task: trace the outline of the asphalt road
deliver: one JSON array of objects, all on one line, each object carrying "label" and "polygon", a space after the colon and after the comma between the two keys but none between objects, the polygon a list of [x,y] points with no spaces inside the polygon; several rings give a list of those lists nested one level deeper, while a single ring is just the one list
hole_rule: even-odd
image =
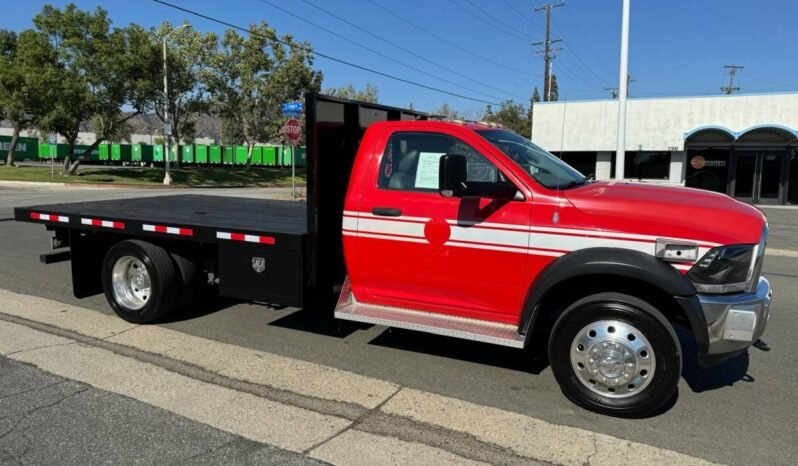
[{"label": "asphalt road", "polygon": [[113,394],[50,374],[0,356],[0,465],[27,464],[183,464],[190,465],[209,464],[242,465],[246,464],[317,465],[321,463],[298,454],[257,443],[122,396]]},{"label": "asphalt road", "polygon": [[[794,352],[798,318],[794,311],[798,306],[798,258],[767,256],[764,274],[770,278],[776,294],[765,339],[773,349],[768,353],[756,350],[706,371],[687,363],[676,403],[658,416],[634,421],[604,417],[578,409],[564,398],[539,354],[380,327],[351,325],[329,320],[329,310],[272,309],[261,305],[226,302],[207,303],[205,308],[191,315],[180,316],[163,327],[243,347],[331,366],[404,386],[529,415],[554,423],[568,425],[657,446],[718,462],[733,464],[794,464],[798,449],[798,353]],[[41,226],[10,221],[13,206],[67,201],[138,196],[142,191],[118,190],[54,189],[20,185],[0,188],[0,287],[14,292],[43,297],[111,314],[102,295],[80,300],[72,298],[68,263],[45,266],[37,262],[38,254],[47,250],[50,235]],[[798,215],[796,210],[769,210],[772,235],[771,247],[788,248]],[[267,195],[263,190],[238,190],[231,193],[252,196]],[[148,191],[142,195],[164,195],[168,193]],[[216,189],[213,194],[228,194]]]}]

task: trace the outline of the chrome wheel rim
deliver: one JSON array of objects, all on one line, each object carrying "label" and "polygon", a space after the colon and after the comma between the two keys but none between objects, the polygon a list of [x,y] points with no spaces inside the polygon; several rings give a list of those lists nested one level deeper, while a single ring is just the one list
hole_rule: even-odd
[{"label": "chrome wheel rim", "polygon": [[593,392],[606,397],[615,398],[625,398],[636,394],[644,390],[653,378],[656,366],[653,348],[646,337],[640,330],[625,322],[614,320],[603,320],[589,324],[579,331],[572,342],[570,357],[573,369],[580,382]]},{"label": "chrome wheel rim", "polygon": [[130,256],[123,256],[115,262],[112,272],[112,281],[114,297],[118,303],[131,310],[139,310],[143,308],[151,297],[151,282],[149,273],[143,263],[137,258]]}]

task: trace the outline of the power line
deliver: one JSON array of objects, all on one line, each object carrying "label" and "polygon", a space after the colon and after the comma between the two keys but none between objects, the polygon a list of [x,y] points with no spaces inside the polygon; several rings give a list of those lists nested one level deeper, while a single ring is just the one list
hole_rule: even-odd
[{"label": "power line", "polygon": [[286,14],[292,17],[324,31],[358,47],[368,51],[385,59],[405,67],[419,73],[437,80],[474,93],[497,100],[503,99],[470,87],[459,84],[454,81],[444,78],[412,65],[403,62],[341,34],[281,7],[267,0],[260,0],[261,2]]},{"label": "power line", "polygon": [[[503,68],[512,71],[528,75],[530,74],[528,70],[522,70],[494,60],[490,58],[476,53],[449,40],[441,36],[422,28],[411,21],[389,10],[385,7],[377,3],[373,0],[366,0],[374,6],[382,10],[388,14],[425,34],[438,40],[454,48],[486,62]],[[536,76],[533,72],[532,76]]]},{"label": "power line", "polygon": [[322,58],[383,77],[432,91],[475,102],[483,103],[503,107],[504,105],[500,103],[477,98],[442,89],[415,81],[383,72],[326,54],[316,51],[309,47],[260,34],[243,27],[168,2],[163,0],[151,0],[154,2],[224,26],[261,37],[269,41],[278,43],[293,48],[299,49],[318,57]]},{"label": "power line", "polygon": [[516,8],[507,0],[502,0],[505,5],[515,14],[519,17],[526,20],[530,24],[539,30],[543,32],[543,27],[534,22],[523,14],[521,11]]},{"label": "power line", "polygon": [[734,92],[740,90],[740,87],[735,87],[733,84],[734,78],[736,71],[744,69],[744,66],[732,64],[733,65],[725,65],[724,68],[729,70],[729,85],[726,87],[721,87],[721,92],[726,93],[724,94],[730,95]]},{"label": "power line", "polygon": [[456,6],[461,9],[474,18],[509,36],[522,41],[526,43],[527,39],[523,36],[512,31],[501,27],[501,26],[488,21],[483,17],[481,17],[470,10],[466,8],[455,0],[450,0],[450,2]]},{"label": "power line", "polygon": [[305,3],[340,21],[345,23],[377,39],[409,54],[425,62],[443,70],[461,77],[474,83],[497,91],[510,96],[524,100],[524,98],[494,86],[474,79],[464,74],[452,70],[442,65],[416,53],[411,50],[386,39],[346,19],[341,17],[330,11],[308,0],[301,0]]},{"label": "power line", "polygon": [[488,11],[482,8],[471,0],[465,0],[467,3],[484,15],[494,21],[499,25],[502,26],[518,35],[521,39],[526,41],[526,32],[522,31],[510,26],[510,25],[493,15]]},{"label": "power line", "polygon": [[595,51],[590,44],[590,41],[586,38],[572,13],[570,7],[566,6],[565,10],[569,18],[572,22],[583,41],[587,46],[597,63],[598,63],[612,76],[614,72],[610,70]]}]

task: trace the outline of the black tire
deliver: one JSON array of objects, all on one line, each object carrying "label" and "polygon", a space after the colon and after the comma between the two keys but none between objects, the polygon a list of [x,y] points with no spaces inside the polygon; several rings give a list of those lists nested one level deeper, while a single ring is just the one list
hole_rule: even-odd
[{"label": "black tire", "polygon": [[[106,298],[114,312],[123,319],[129,322],[139,324],[146,324],[156,322],[177,308],[182,287],[176,267],[169,253],[161,247],[140,240],[127,240],[118,243],[110,249],[103,260],[102,273],[102,279],[103,287]],[[115,263],[125,257],[133,257],[142,263],[145,267],[150,279],[150,294],[144,306],[139,309],[134,309],[127,306],[117,298],[114,291],[112,274]]]},{"label": "black tire", "polygon": [[[552,330],[548,350],[552,371],[564,394],[573,402],[589,410],[602,414],[620,417],[637,418],[649,416],[659,411],[673,398],[681,375],[682,353],[678,338],[668,320],[651,304],[634,296],[618,293],[600,293],[583,298],[570,305],[557,320]],[[650,344],[654,355],[655,368],[650,380],[637,392],[630,392],[622,398],[613,397],[609,392],[605,396],[592,390],[578,376],[571,358],[572,345],[576,343],[575,339],[581,331],[593,323],[606,320],[619,321],[637,329]],[[589,372],[583,379],[591,377]]]}]

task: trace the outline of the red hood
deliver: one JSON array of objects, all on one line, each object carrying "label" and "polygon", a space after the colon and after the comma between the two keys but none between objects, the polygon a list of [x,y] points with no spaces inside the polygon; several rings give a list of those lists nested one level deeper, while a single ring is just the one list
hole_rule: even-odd
[{"label": "red hood", "polygon": [[651,235],[657,235],[723,244],[758,243],[766,220],[763,213],[750,205],[737,201],[726,195],[698,189],[630,182],[598,181],[582,187],[564,191],[564,195],[576,208],[589,215],[596,228]]}]

